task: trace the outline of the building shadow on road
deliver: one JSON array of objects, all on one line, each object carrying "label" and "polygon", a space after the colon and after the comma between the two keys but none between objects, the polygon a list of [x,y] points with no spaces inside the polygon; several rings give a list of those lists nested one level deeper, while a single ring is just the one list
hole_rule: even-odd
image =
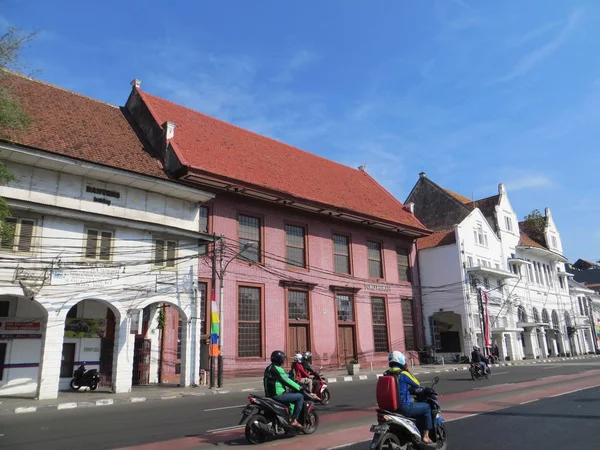
[{"label": "building shadow on road", "polygon": [[547,419],[555,418],[560,419],[591,420],[600,419],[600,415],[567,414],[537,413],[534,412],[530,413],[514,412],[502,410],[482,413],[479,411],[459,411],[445,410],[444,412],[448,414],[473,415],[484,416],[513,417],[530,418],[549,418]]}]

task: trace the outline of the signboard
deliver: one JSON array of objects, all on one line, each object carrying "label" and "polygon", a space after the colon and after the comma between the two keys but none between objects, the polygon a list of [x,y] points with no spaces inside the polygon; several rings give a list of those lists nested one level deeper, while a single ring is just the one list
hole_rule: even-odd
[{"label": "signboard", "polygon": [[40,330],[40,322],[24,322],[26,321],[20,322],[12,321],[10,322],[0,322],[0,330],[13,331],[19,331]]},{"label": "signboard", "polygon": [[123,269],[108,267],[89,267],[91,268],[73,269],[69,268],[65,269],[53,269],[51,285],[70,284],[81,284],[86,287],[101,287],[110,285],[117,281],[122,270]]},{"label": "signboard", "polygon": [[41,339],[42,335],[43,334],[0,334],[0,340],[5,340],[24,339]]},{"label": "signboard", "polygon": [[106,333],[107,322],[106,319],[96,319],[74,318],[66,318],[64,337],[73,338],[101,338],[105,337]]},{"label": "signboard", "polygon": [[92,202],[101,203],[110,206],[113,202],[121,200],[121,193],[118,191],[102,188],[94,186],[88,184],[86,185],[85,196],[91,198]]},{"label": "signboard", "polygon": [[365,289],[369,290],[384,291],[391,291],[391,286],[387,285],[365,284]]}]

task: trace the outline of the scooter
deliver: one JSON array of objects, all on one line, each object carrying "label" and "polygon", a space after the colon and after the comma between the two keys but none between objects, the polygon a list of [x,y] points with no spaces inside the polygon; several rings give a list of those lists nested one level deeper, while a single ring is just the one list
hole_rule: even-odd
[{"label": "scooter", "polygon": [[245,435],[248,441],[252,444],[257,444],[264,443],[267,439],[272,438],[278,439],[287,435],[293,435],[299,432],[306,434],[313,434],[318,428],[319,422],[319,418],[314,407],[314,402],[308,393],[304,392],[305,400],[298,421],[303,425],[303,429],[298,429],[290,424],[293,411],[293,405],[284,404],[270,398],[251,394],[248,398],[249,403],[243,411],[239,425],[243,425],[248,419],[245,429]]},{"label": "scooter", "polygon": [[77,391],[82,387],[89,387],[92,391],[97,389],[98,385],[100,381],[100,376],[97,369],[91,369],[86,371],[85,367],[85,363],[83,363],[74,372],[72,380],[70,382],[70,389]]},{"label": "scooter", "polygon": [[431,388],[426,388],[416,394],[416,400],[420,402],[425,402],[430,405],[432,413],[433,430],[431,430],[430,437],[433,443],[429,444],[424,443],[421,438],[421,433],[416,424],[416,419],[407,417],[395,412],[379,409],[377,409],[377,415],[378,425],[372,425],[370,430],[374,435],[369,449],[374,450],[392,449],[413,450],[431,449],[442,450],[447,450],[448,446],[447,433],[441,413],[440,405],[437,400],[438,394],[432,389],[439,381],[439,377],[435,376]]},{"label": "scooter", "polygon": [[327,379],[323,375],[322,371],[324,366],[320,366],[318,371],[313,377],[313,393],[317,396],[319,400],[322,405],[327,405],[330,401],[330,392],[328,388]]}]

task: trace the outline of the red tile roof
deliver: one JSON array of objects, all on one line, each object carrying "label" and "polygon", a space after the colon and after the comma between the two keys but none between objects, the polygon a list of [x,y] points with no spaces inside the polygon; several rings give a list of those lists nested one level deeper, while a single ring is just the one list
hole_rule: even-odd
[{"label": "red tile roof", "polygon": [[469,204],[473,203],[473,200],[452,191],[448,189],[442,188],[446,193],[453,197],[460,202],[465,204]]},{"label": "red tile roof", "polygon": [[33,121],[27,130],[23,131],[8,130],[0,128],[0,140],[102,165],[159,178],[167,178],[160,162],[148,153],[125,116],[125,110],[37,80],[7,72],[0,77],[0,86],[8,86],[10,95],[19,101],[24,111]]},{"label": "red tile roof", "polygon": [[546,247],[538,242],[522,231],[520,233],[520,240],[518,245],[521,246],[535,247],[538,248],[547,249]]},{"label": "red tile roof", "polygon": [[447,231],[437,232],[425,237],[417,239],[417,249],[420,250],[454,244],[456,243],[456,236],[454,230]]},{"label": "red tile roof", "polygon": [[419,220],[403,208],[402,204],[365,172],[323,158],[278,141],[257,134],[147,93],[137,89],[142,99],[148,107],[155,121],[160,125],[167,121],[175,122],[174,138],[170,141],[182,164],[190,168],[224,179],[232,180],[309,201],[416,229],[426,230]]}]

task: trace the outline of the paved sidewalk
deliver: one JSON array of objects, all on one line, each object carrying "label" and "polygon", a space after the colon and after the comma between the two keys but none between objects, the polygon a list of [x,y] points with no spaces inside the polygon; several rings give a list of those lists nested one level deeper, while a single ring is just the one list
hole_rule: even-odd
[{"label": "paved sidewalk", "polygon": [[[58,399],[46,400],[36,400],[31,398],[11,397],[0,397],[0,414],[20,414],[51,410],[58,410],[89,407],[148,402],[162,400],[173,400],[186,397],[197,397],[211,395],[223,395],[233,393],[262,392],[262,377],[224,379],[224,388],[215,388],[211,389],[207,386],[185,387],[153,385],[133,388],[131,393],[115,394],[106,390],[73,392],[60,392]],[[352,382],[361,380],[374,379],[380,376],[384,369],[374,370],[361,370],[357,375],[349,376],[345,370],[325,372],[329,384]],[[445,365],[414,366],[413,373],[417,375],[468,370],[469,364],[447,364]],[[579,357],[563,358],[555,358],[509,362],[505,362],[493,365],[494,367],[526,365],[598,358],[600,355],[588,355]]]}]

